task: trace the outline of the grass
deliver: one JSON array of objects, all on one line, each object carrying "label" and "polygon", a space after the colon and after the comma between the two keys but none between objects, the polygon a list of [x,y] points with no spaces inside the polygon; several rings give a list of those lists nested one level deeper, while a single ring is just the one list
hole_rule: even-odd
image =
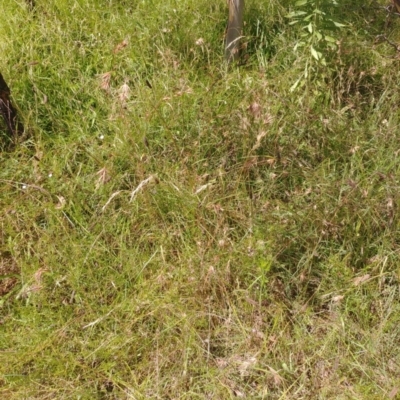
[{"label": "grass", "polygon": [[[292,50],[304,31],[300,25],[290,25],[285,17],[293,7],[291,1],[246,2],[245,57],[242,66],[225,66],[222,45],[227,11],[224,2],[191,1],[135,2],[105,0],[37,1],[32,12],[23,0],[3,4],[0,70],[8,83],[27,132],[11,150],[4,125],[1,130],[0,209],[0,394],[8,399],[396,399],[400,390],[399,215],[399,92],[398,52],[386,41],[374,40],[384,33],[392,43],[399,39],[398,18],[382,9],[344,5],[350,11],[341,17],[346,27],[334,33],[340,46],[326,53],[327,66],[311,61],[308,47]],[[308,64],[309,74],[294,91],[289,91]]]}]

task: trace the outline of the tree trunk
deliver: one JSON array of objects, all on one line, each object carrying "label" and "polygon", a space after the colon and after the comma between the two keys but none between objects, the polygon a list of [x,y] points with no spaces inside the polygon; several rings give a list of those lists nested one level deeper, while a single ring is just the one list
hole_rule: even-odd
[{"label": "tree trunk", "polygon": [[225,56],[227,61],[229,62],[238,60],[240,53],[240,39],[242,35],[243,16],[244,8],[244,0],[229,0],[229,17],[225,43]]},{"label": "tree trunk", "polygon": [[0,74],[0,112],[6,124],[9,133],[12,138],[16,138],[17,134],[22,134],[24,129],[22,124],[17,122],[17,115],[16,111],[11,102],[10,97],[10,90],[1,73]]}]

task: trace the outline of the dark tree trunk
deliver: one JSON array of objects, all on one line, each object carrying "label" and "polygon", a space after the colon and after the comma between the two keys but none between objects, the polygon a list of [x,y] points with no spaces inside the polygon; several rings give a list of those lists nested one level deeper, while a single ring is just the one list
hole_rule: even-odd
[{"label": "dark tree trunk", "polygon": [[10,90],[1,73],[0,74],[0,112],[4,120],[11,138],[14,139],[20,134],[22,134],[24,129],[22,123],[19,123],[17,119],[17,115],[16,111],[11,102],[10,97]]}]

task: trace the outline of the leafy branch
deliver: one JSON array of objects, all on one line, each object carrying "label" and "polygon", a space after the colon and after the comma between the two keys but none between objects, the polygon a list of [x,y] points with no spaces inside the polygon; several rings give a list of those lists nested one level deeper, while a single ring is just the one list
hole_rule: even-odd
[{"label": "leafy branch", "polygon": [[291,88],[291,91],[295,90],[299,84],[308,80],[317,66],[327,66],[327,62],[326,57],[329,51],[336,50],[338,40],[337,31],[345,27],[345,24],[332,18],[331,18],[333,8],[338,6],[337,0],[300,0],[295,3],[295,9],[287,15],[291,25],[297,24],[302,25],[300,37],[294,47],[294,52],[302,48],[309,50],[309,56],[302,74]]}]

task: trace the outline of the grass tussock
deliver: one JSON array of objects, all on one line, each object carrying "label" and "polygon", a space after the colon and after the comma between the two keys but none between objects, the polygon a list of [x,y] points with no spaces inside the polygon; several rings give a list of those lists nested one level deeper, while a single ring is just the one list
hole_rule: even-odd
[{"label": "grass tussock", "polygon": [[304,36],[304,27],[287,20],[293,2],[247,2],[243,65],[226,67],[223,60],[223,35],[227,12],[224,2],[191,1],[137,2],[105,0],[43,1],[27,2],[20,0],[3,4],[0,71],[7,80],[25,127],[25,136],[11,149],[5,126],[1,125],[0,219],[0,394],[8,399],[394,399],[400,393],[399,214],[399,80],[398,61],[399,19],[384,8],[340,2],[348,10],[345,16],[334,6],[331,12],[346,26],[335,32],[336,46],[325,49],[323,62],[314,61],[308,46],[294,48]]}]

